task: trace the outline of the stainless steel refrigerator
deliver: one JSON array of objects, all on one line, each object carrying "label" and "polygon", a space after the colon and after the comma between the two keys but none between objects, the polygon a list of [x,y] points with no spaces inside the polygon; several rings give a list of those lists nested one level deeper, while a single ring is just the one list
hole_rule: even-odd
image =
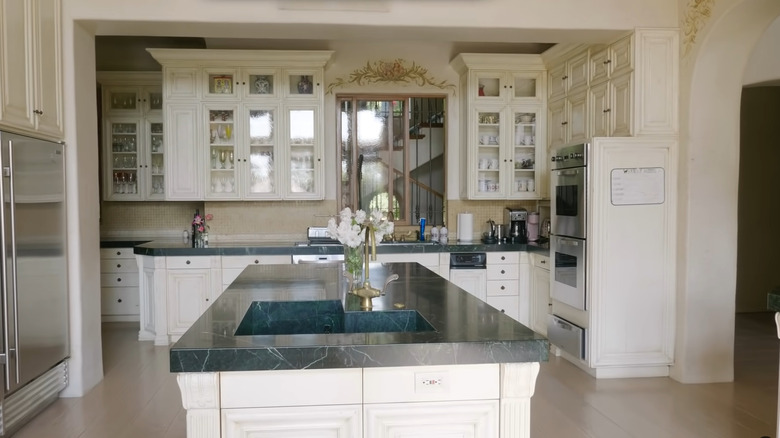
[{"label": "stainless steel refrigerator", "polygon": [[59,393],[67,384],[67,359],[69,355],[65,188],[64,145],[5,132],[0,132],[0,191],[3,201],[0,205],[0,287],[0,332],[3,396],[0,406],[0,436],[9,436],[36,414],[57,398]]}]

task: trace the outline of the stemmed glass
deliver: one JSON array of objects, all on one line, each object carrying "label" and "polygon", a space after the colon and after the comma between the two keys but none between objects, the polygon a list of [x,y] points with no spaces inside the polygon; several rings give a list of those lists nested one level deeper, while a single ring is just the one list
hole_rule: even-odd
[{"label": "stemmed glass", "polygon": [[216,149],[212,149],[211,154],[211,167],[212,169],[216,169],[217,157],[217,153]]},{"label": "stemmed glass", "polygon": [[227,156],[227,152],[225,150],[221,150],[219,154],[219,158],[221,165],[221,169],[226,169],[225,164]]},{"label": "stemmed glass", "polygon": [[234,162],[234,152],[232,151],[230,151],[228,155],[229,167],[227,168],[233,168]]},{"label": "stemmed glass", "polygon": [[136,187],[135,183],[136,183],[135,173],[133,172],[129,172],[128,175],[128,183],[127,192],[131,194],[137,193],[136,192]]}]

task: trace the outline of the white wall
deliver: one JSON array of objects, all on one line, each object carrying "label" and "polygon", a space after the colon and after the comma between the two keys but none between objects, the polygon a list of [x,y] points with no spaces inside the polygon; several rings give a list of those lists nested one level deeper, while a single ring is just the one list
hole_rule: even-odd
[{"label": "white wall", "polygon": [[767,29],[753,49],[747,64],[744,75],[743,82],[745,86],[770,82],[774,85],[780,85],[780,52],[777,51],[780,46],[780,19],[776,19]]},{"label": "white wall", "polygon": [[773,0],[722,0],[715,3],[712,17],[701,26],[696,45],[681,61],[680,162],[678,225],[678,286],[676,363],[671,371],[672,377],[684,383],[733,381],[733,358],[737,239],[737,222],[740,98],[745,69],[751,51],[768,25],[780,14],[780,2]]}]

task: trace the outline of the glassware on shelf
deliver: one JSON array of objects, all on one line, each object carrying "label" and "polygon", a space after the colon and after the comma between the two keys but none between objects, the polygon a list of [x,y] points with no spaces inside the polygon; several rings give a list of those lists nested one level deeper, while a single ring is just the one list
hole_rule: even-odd
[{"label": "glassware on shelf", "polygon": [[233,151],[230,151],[228,154],[228,169],[232,169],[234,165],[234,155]]},{"label": "glassware on shelf", "polygon": [[213,148],[212,147],[211,154],[211,169],[216,169],[217,167],[217,150]]},{"label": "glassware on shelf", "polygon": [[221,150],[219,154],[219,158],[221,165],[220,169],[226,169],[225,164],[227,157],[227,153],[225,150]]}]

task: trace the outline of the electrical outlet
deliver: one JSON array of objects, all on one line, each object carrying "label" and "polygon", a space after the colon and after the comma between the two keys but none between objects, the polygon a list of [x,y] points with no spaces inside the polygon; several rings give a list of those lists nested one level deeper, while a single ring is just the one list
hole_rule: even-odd
[{"label": "electrical outlet", "polygon": [[445,372],[432,372],[428,373],[415,373],[415,393],[440,393],[449,391],[449,385],[448,374]]}]

